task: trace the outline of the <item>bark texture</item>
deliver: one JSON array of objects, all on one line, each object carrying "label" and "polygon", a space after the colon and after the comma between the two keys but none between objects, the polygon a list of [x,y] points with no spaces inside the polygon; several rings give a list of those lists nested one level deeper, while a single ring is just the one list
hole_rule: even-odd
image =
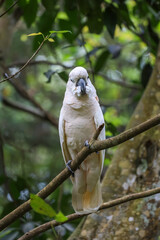
[{"label": "bark texture", "polygon": [[[160,126],[157,126],[120,145],[117,150],[114,156],[111,164],[103,181],[102,187],[103,191],[103,198],[105,202],[125,195],[129,193],[132,193],[154,188],[160,186]],[[87,218],[81,229],[81,232],[77,235],[72,236],[68,239],[101,240],[99,239],[116,240],[156,240],[160,239],[160,194],[143,199],[132,201],[110,209],[104,210],[97,214],[92,214]],[[148,85],[131,118],[128,128],[132,127],[154,116],[160,112],[160,46],[159,46],[156,63]]]}]

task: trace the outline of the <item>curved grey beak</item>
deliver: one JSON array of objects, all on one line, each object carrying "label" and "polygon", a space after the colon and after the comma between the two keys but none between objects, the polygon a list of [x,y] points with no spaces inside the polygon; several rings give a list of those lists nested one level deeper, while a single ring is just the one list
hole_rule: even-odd
[{"label": "curved grey beak", "polygon": [[85,80],[82,78],[81,78],[77,81],[76,86],[80,86],[81,88],[81,94],[84,95],[86,94],[86,85],[87,85]]}]

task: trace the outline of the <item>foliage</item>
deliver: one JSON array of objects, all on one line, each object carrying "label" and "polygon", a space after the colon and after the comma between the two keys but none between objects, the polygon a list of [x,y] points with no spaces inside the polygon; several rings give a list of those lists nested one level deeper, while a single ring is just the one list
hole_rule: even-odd
[{"label": "foliage", "polygon": [[[20,83],[42,107],[52,115],[58,118],[62,102],[69,71],[73,66],[82,65],[90,71],[90,77],[96,87],[106,122],[106,137],[112,136],[122,131],[126,125],[147,84],[154,63],[159,38],[158,34],[160,29],[159,18],[160,5],[158,1],[149,0],[145,1],[95,0],[61,0],[19,0],[16,6],[7,13],[10,17],[19,22],[15,28],[9,53],[4,62],[10,67],[11,73],[20,67],[14,62],[25,62],[39,46],[45,35],[49,37],[35,61],[46,61],[46,64],[30,65],[15,81]],[[36,193],[41,189],[64,168],[57,131],[50,123],[23,112],[8,108],[3,103],[3,97],[30,107],[36,107],[18,92],[9,82],[0,86],[1,111],[0,126],[3,142],[5,172],[0,171],[0,213],[2,217],[29,198],[29,193]],[[48,199],[53,217],[59,217],[59,221],[64,218],[62,212],[66,215],[73,212],[71,205],[71,184],[68,180],[62,188],[57,189]],[[44,216],[32,211],[16,222],[0,235],[1,239],[14,240],[30,229],[48,220],[49,215]],[[56,230],[66,239],[79,222],[75,222],[63,226]],[[114,150],[110,149],[106,154],[105,165],[109,165]],[[47,232],[36,239],[56,238],[52,232]],[[13,2],[9,0],[5,0],[2,6],[6,10]],[[36,207],[42,201],[34,199]],[[138,86],[138,90],[132,86]]]},{"label": "foliage", "polygon": [[55,220],[59,222],[62,222],[67,220],[67,217],[63,215],[63,213],[61,211],[57,213],[55,212],[53,208],[42,199],[36,195],[34,194],[30,194],[30,198],[31,200],[30,204],[33,210],[38,213],[45,215],[51,218],[54,217],[55,217]]}]

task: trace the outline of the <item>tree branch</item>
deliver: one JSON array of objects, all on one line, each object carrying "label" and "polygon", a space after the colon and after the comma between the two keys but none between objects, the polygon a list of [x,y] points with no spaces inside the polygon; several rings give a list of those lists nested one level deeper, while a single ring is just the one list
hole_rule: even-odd
[{"label": "tree branch", "polygon": [[116,146],[124,142],[125,142],[130,139],[151,128],[159,124],[160,122],[160,114],[159,114],[154,117],[134,127],[129,129],[118,135],[105,140],[98,141],[94,141],[90,147],[90,148],[92,152],[96,152],[100,150],[106,149],[111,147]]},{"label": "tree branch", "polygon": [[124,87],[137,90],[142,90],[142,87],[140,85],[136,84],[132,84],[125,81],[114,80],[110,78],[104,74],[100,72],[95,75],[98,75],[102,77],[107,80],[107,81],[118,85]]},{"label": "tree branch", "polygon": [[[92,74],[92,78],[93,76],[93,74],[98,75],[96,76],[100,76],[107,80],[108,82],[119,85],[120,86],[132,89],[138,90],[142,90],[142,87],[140,85],[136,84],[132,84],[125,81],[114,80],[110,78],[103,73],[99,72],[98,73],[94,73],[95,72],[91,68],[87,70],[88,72]],[[75,66],[68,66],[58,62],[55,63],[51,61],[45,60],[37,60],[39,61],[34,60],[36,61],[31,61],[27,66],[37,65],[40,64],[49,65],[53,66],[52,65],[64,67],[62,68],[66,69],[71,69]],[[16,66],[19,67],[23,66],[26,63],[24,62],[14,62],[13,64],[9,65],[8,64],[8,68],[12,68]]]},{"label": "tree branch", "polygon": [[[20,0],[15,1],[6,11],[4,11],[0,16],[0,18],[10,11],[18,2]],[[3,1],[1,1],[1,4],[3,4]]]},{"label": "tree branch", "polygon": [[7,106],[11,108],[12,108],[25,112],[40,118],[43,119],[45,119],[45,114],[38,109],[34,108],[30,106],[25,106],[19,103],[12,101],[11,101],[8,99],[4,97],[2,97],[2,103]]},{"label": "tree branch", "polygon": [[[93,152],[96,152],[100,150],[109,148],[115,146],[124,142],[153,127],[159,124],[160,124],[160,114],[158,114],[158,115],[138,125],[137,126],[125,131],[122,133],[114,137],[105,140],[99,141],[91,139],[90,143],[89,141],[90,148],[86,147],[82,147],[84,148],[78,153],[76,157],[71,163],[71,168],[74,172],[78,167],[84,160],[87,156]],[[62,172],[57,175],[47,186],[40,191],[37,195],[44,199],[49,195],[67,179],[71,174],[72,173],[66,167]],[[28,200],[28,201],[24,203],[10,213],[2,219],[0,221],[0,230],[2,230],[6,227],[24,214],[31,209],[30,204],[30,200]],[[100,131],[99,130],[98,128],[96,132]],[[94,136],[96,135],[95,133]]]},{"label": "tree branch", "polygon": [[[18,93],[24,98],[31,102],[37,109],[37,112],[39,109],[40,113],[39,111],[39,118],[41,113],[43,115],[43,119],[44,119],[51,123],[54,127],[58,128],[58,120],[57,118],[53,116],[42,107],[28,92],[23,86],[19,84],[15,81],[9,80],[11,81],[9,81]],[[33,115],[33,110],[32,113]],[[22,108],[21,109],[22,111]],[[31,111],[30,112],[31,114]]]},{"label": "tree branch", "polygon": [[[47,65],[51,65],[60,66],[66,69],[70,69],[74,66],[68,66],[58,62],[55,63],[51,61],[45,60],[33,60],[35,61],[31,61],[29,64],[29,66],[41,64]],[[18,67],[22,67],[25,63],[26,62],[14,62],[13,64],[9,65],[8,64],[8,68],[12,68],[16,66]]]},{"label": "tree branch", "polygon": [[[81,218],[81,217],[89,215],[89,213],[87,214],[80,215],[76,213],[75,213],[67,216],[68,219],[66,221],[62,222],[58,222],[54,220],[50,221],[35,228],[30,231],[25,233],[24,235],[17,239],[18,240],[28,240],[40,234],[41,233],[46,231],[52,228],[53,227],[64,224],[65,223]],[[137,193],[127,195],[120,198],[103,203],[100,207],[99,210],[107,209],[124,203],[134,200],[147,197],[150,196],[160,193],[160,187],[153,189]]]},{"label": "tree branch", "polygon": [[[36,194],[43,199],[44,199],[48,196],[58,187],[71,175],[71,173],[68,168],[65,168],[62,172],[57,175],[50,183],[39,192]],[[30,204],[30,200],[29,200],[24,203],[11,212],[10,213],[0,220],[0,231],[7,227],[9,225],[17,219],[22,216],[31,209]],[[84,147],[77,155],[73,162],[74,163],[71,163],[72,170],[75,171],[78,167],[90,153],[90,149],[88,147]],[[100,129],[103,127],[101,125],[96,131],[95,135],[98,131],[100,134]],[[98,138],[98,133],[97,136]]]},{"label": "tree branch", "polygon": [[0,83],[4,82],[13,78],[17,75],[24,70],[34,57],[35,57],[42,47],[44,43],[47,39],[47,37],[45,37],[38,48],[34,53],[28,60],[19,70],[20,71],[18,71],[14,74],[10,76],[9,76],[6,74],[7,77],[1,80]]},{"label": "tree branch", "polygon": [[[17,104],[10,101],[6,99],[5,100],[6,105],[11,106],[20,110],[20,109],[24,111],[37,116],[38,117],[40,117],[49,122],[55,127],[58,128],[58,120],[57,118],[53,116],[40,105],[26,89],[20,84],[16,81],[10,80],[9,78],[9,82],[22,97],[27,100],[31,102],[37,109],[36,110],[30,109],[32,108],[25,107],[21,105],[17,106]],[[4,71],[7,72],[8,70],[9,69],[5,66],[3,66]],[[4,97],[3,98],[4,100]],[[42,117],[41,116],[42,114]]]}]

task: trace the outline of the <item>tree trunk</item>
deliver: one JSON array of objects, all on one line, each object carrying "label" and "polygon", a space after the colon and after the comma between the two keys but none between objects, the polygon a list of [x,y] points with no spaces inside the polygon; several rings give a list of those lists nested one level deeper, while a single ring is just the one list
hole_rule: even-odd
[{"label": "tree trunk", "polygon": [[[132,193],[154,188],[160,186],[160,126],[158,126],[120,145],[117,150],[113,158],[102,185],[104,202]],[[156,240],[160,239],[160,194],[158,194],[147,198],[132,201],[110,209],[104,210],[96,214],[91,214],[86,220],[78,236],[71,236],[70,239],[90,239],[95,240],[99,239],[116,240]],[[148,85],[137,107],[131,118],[128,128],[132,127],[154,116],[160,112],[160,46],[159,46],[156,63]]]}]

